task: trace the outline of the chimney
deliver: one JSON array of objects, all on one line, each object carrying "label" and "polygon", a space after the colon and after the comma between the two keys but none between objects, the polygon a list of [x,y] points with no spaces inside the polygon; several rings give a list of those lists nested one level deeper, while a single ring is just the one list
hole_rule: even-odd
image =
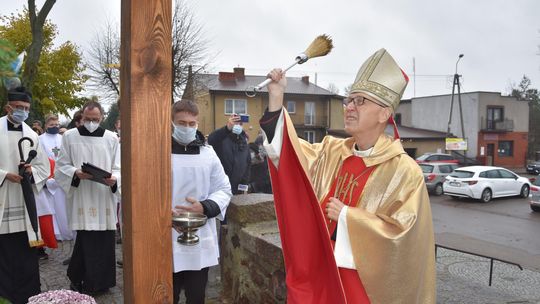
[{"label": "chimney", "polygon": [[244,80],[245,78],[245,68],[240,67],[236,67],[232,70],[234,70],[234,73],[237,80]]},{"label": "chimney", "polygon": [[218,77],[219,81],[226,82],[233,82],[236,80],[235,73],[231,72],[219,72],[219,76]]},{"label": "chimney", "polygon": [[301,81],[307,84],[309,84],[309,76],[302,76],[301,80],[303,80]]}]

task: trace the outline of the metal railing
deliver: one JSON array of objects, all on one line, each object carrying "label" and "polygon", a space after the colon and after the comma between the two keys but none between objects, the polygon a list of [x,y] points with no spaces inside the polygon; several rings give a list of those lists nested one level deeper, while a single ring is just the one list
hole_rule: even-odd
[{"label": "metal railing", "polygon": [[481,129],[484,131],[494,131],[505,132],[509,132],[513,131],[514,127],[514,120],[512,119],[495,120],[487,119],[482,118],[481,125]]}]

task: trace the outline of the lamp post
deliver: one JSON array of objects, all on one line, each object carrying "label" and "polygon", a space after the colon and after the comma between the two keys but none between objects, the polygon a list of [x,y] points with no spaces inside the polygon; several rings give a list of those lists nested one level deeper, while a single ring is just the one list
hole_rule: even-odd
[{"label": "lamp post", "polygon": [[[463,140],[466,142],[464,127],[463,113],[460,90],[460,83],[459,79],[461,75],[458,74],[458,64],[460,60],[464,57],[464,54],[459,54],[455,67],[455,74],[454,74],[452,91],[451,100],[451,104],[448,124],[447,129],[447,137],[452,133],[450,131],[452,119],[453,106],[455,93],[455,88],[457,87],[460,118],[462,135]],[[466,150],[463,151],[464,161],[466,162]]]}]

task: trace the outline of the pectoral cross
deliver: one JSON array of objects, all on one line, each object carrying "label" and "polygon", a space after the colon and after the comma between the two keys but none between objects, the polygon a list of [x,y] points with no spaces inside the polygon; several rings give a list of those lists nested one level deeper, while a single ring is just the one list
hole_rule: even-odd
[{"label": "pectoral cross", "polygon": [[54,147],[52,150],[52,151],[56,158],[57,157],[58,157],[60,149],[58,147]]}]

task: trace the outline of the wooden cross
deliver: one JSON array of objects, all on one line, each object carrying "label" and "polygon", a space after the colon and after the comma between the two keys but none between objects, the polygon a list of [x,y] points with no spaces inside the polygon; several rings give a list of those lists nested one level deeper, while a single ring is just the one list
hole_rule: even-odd
[{"label": "wooden cross", "polygon": [[120,110],[122,114],[122,196],[124,235],[123,243],[124,265],[124,303],[172,303],[171,181],[171,131],[170,127],[172,91],[172,5],[171,0],[121,0],[121,95]]}]

